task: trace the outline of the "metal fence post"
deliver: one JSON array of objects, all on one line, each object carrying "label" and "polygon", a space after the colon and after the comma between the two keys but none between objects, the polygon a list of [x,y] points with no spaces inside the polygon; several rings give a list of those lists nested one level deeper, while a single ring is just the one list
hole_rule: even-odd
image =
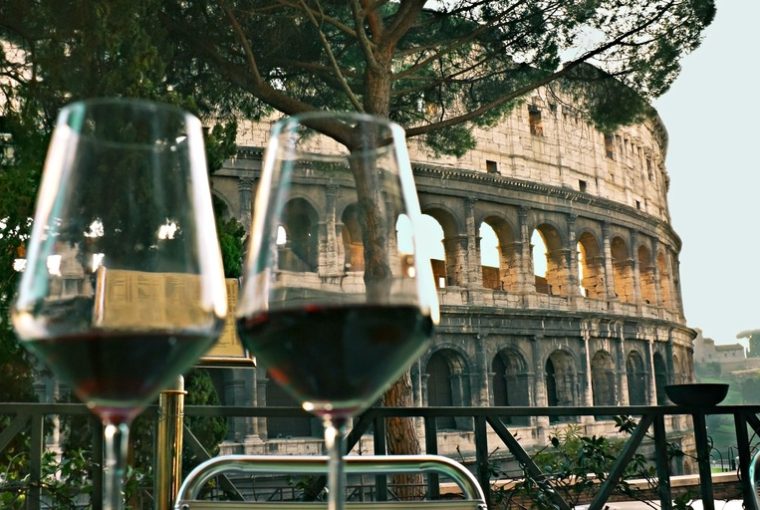
[{"label": "metal fence post", "polygon": [[181,483],[182,473],[183,424],[184,412],[184,381],[181,375],[177,380],[174,387],[161,392],[159,399],[158,419],[155,464],[155,498],[157,510],[171,510]]}]

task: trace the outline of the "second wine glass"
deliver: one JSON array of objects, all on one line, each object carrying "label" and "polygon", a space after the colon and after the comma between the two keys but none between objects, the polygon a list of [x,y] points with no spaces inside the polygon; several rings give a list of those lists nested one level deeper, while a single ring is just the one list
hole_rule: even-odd
[{"label": "second wine glass", "polygon": [[330,459],[328,484],[329,510],[342,509],[344,486],[342,467],[346,421],[374,403],[424,350],[439,314],[430,261],[420,254],[417,233],[420,211],[402,127],[391,122],[364,114],[321,112],[286,118],[275,124],[266,152],[256,198],[243,290],[236,309],[240,337],[273,378],[310,411],[324,420],[326,446]]}]

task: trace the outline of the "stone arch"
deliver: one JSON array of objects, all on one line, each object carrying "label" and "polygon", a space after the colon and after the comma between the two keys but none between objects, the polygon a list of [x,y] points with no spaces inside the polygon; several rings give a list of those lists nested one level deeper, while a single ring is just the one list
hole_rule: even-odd
[{"label": "stone arch", "polygon": [[[500,351],[494,356],[491,366],[493,375],[492,380],[493,406],[530,406],[530,395],[527,364],[521,353],[515,349],[507,348]],[[528,425],[530,420],[526,417],[506,417],[502,418],[505,423],[519,425]]]},{"label": "stone arch", "polygon": [[611,405],[616,405],[616,390],[615,363],[610,353],[604,350],[598,350],[591,359],[591,372],[593,403],[596,406]]},{"label": "stone arch", "polygon": [[361,229],[357,215],[358,213],[356,204],[349,204],[343,211],[341,218],[342,225],[341,233],[344,251],[344,267],[349,271],[364,271],[364,253]]},{"label": "stone arch", "polygon": [[[563,296],[568,295],[569,272],[566,254],[567,250],[564,248],[563,239],[558,229],[554,226],[548,223],[542,223],[536,226],[534,232],[537,232],[543,242],[546,251],[545,255],[546,259],[546,271],[545,275],[536,275],[536,292],[553,295]],[[534,255],[534,262],[538,254]]]},{"label": "stone arch", "polygon": [[628,390],[628,399],[630,405],[647,405],[647,380],[645,366],[642,355],[637,351],[633,350],[628,353],[626,360],[626,374]]},{"label": "stone arch", "polygon": [[[484,287],[506,291],[516,291],[518,287],[519,257],[519,251],[516,247],[516,242],[515,231],[511,224],[501,217],[491,215],[486,217],[481,224],[481,229],[485,226],[490,227],[493,231],[498,242],[498,267],[494,278],[489,277],[489,273],[488,268],[484,265],[482,266]],[[484,257],[481,250],[481,262]]]},{"label": "stone arch", "polygon": [[606,299],[606,292],[604,276],[604,259],[597,239],[591,232],[583,232],[579,237],[577,245],[577,250],[579,254],[578,261],[578,267],[579,271],[578,280],[580,283],[581,293],[589,298],[598,299]]},{"label": "stone arch", "polygon": [[[576,382],[577,378],[574,357],[567,351],[559,349],[552,352],[547,358],[545,364],[546,389],[547,403],[550,406],[571,406],[576,405],[577,399]],[[549,420],[554,422],[559,421],[559,417],[551,417]]]},{"label": "stone arch", "polygon": [[302,272],[316,272],[318,263],[318,215],[316,210],[305,198],[295,198],[286,203],[282,216],[283,222],[281,226],[284,230],[285,236],[278,248],[279,269]]},{"label": "stone arch", "polygon": [[[314,432],[320,429],[314,426],[314,419],[309,417],[268,417],[266,421],[267,433],[269,439],[279,438],[320,436]],[[292,407],[300,407],[300,403],[270,377],[268,370],[265,392],[266,406]]]},{"label": "stone arch", "polygon": [[[425,369],[427,380],[427,402],[429,406],[466,406],[470,404],[469,372],[466,359],[456,349],[444,348],[436,351],[428,358]],[[439,429],[449,429],[460,428],[455,417],[439,417],[436,422]]]},{"label": "stone arch", "polygon": [[[211,194],[215,212],[221,215],[223,219],[228,219],[234,217],[234,211],[232,206],[230,202],[226,196],[216,190],[212,190]],[[245,228],[248,229],[250,225],[245,225]]]},{"label": "stone arch", "polygon": [[444,260],[435,259],[431,260],[434,275],[438,288],[449,286],[463,286],[466,271],[465,262],[466,248],[461,244],[467,238],[460,235],[459,225],[456,216],[450,211],[440,206],[424,209],[424,214],[433,218],[440,226],[443,233],[443,244],[445,256]]},{"label": "stone arch", "polygon": [[656,394],[656,401],[657,405],[662,405],[667,404],[668,400],[667,396],[665,393],[665,387],[668,383],[668,376],[667,365],[663,357],[659,352],[654,352],[653,359],[655,376]]},{"label": "stone arch", "polygon": [[641,298],[644,303],[655,305],[657,304],[657,298],[655,272],[654,262],[649,249],[645,244],[641,244],[637,251],[639,267],[639,277],[641,293]]},{"label": "stone arch", "polygon": [[661,250],[657,256],[657,266],[659,274],[660,302],[661,306],[669,309],[673,307],[673,291],[671,274],[669,270],[665,253]]},{"label": "stone arch", "polygon": [[615,236],[611,241],[611,252],[613,271],[613,278],[614,288],[616,295],[621,302],[630,303],[634,303],[634,286],[632,264],[633,264],[627,244],[623,238],[619,236]]}]

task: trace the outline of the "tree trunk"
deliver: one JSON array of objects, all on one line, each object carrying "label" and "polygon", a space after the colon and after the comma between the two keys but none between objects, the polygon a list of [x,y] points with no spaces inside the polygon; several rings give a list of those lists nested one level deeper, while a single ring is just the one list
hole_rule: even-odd
[{"label": "tree trunk", "polygon": [[[367,225],[364,241],[365,251],[365,283],[368,287],[368,292],[390,292],[390,286],[380,283],[383,279],[391,276],[388,255],[385,251],[385,228],[375,230],[371,224],[384,225],[385,204],[378,204],[378,199],[374,192],[378,189],[373,183],[374,169],[365,168],[353,168],[357,186],[358,203]],[[365,77],[365,90],[364,105],[367,112],[384,118],[388,117],[390,101],[391,82],[390,64],[387,69],[375,70],[368,68]],[[389,418],[386,424],[387,447],[389,454],[415,455],[421,453],[421,447],[412,418]],[[424,494],[424,481],[421,474],[392,475],[391,482],[395,495],[400,499],[420,499]],[[411,378],[408,371],[384,394],[383,405],[387,407],[411,407],[413,403]],[[380,287],[373,291],[370,286]]]},{"label": "tree trunk", "polygon": [[[386,425],[386,441],[389,454],[421,454],[421,446],[416,433],[413,418],[392,417],[388,419]],[[424,498],[425,490],[423,476],[419,474],[399,474],[392,477],[391,484],[395,486],[393,490],[398,498],[404,500],[414,500]],[[411,377],[408,371],[384,394],[383,405],[389,407],[408,407],[412,405],[413,401]]]}]

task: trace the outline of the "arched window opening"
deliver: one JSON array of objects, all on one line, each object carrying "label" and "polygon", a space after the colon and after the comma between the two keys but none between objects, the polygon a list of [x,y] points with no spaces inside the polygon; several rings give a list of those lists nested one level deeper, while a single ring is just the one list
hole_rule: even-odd
[{"label": "arched window opening", "polygon": [[[426,367],[427,385],[428,406],[465,406],[470,404],[470,393],[464,359],[457,353],[449,349],[444,349],[436,352],[431,356]],[[436,421],[438,429],[450,429],[465,428],[465,423],[459,423],[455,417],[439,417]]]},{"label": "arched window opening", "polygon": [[661,302],[661,306],[670,309],[673,307],[672,294],[672,282],[670,272],[668,269],[666,258],[663,252],[660,252],[657,257],[657,264],[659,275],[659,282]]},{"label": "arched window opening", "polygon": [[569,275],[567,262],[560,235],[556,229],[549,225],[544,224],[538,226],[533,232],[531,239],[536,291],[537,293],[561,296],[566,295],[566,287]]},{"label": "arched window opening", "polygon": [[656,397],[657,405],[664,405],[668,403],[668,399],[665,391],[665,387],[668,383],[668,379],[667,366],[661,354],[656,352],[653,357],[654,359],[654,365],[656,389]]},{"label": "arched window opening", "polygon": [[[545,367],[547,402],[549,406],[573,406],[575,403],[575,397],[576,373],[572,356],[567,351],[557,350],[552,353],[547,360]],[[550,417],[550,422],[567,421],[568,417]]]},{"label": "arched window opening", "polygon": [[606,291],[604,277],[604,264],[603,257],[601,256],[598,242],[592,234],[587,232],[581,235],[577,244],[579,267],[579,273],[578,278],[581,295],[594,299],[606,299]]},{"label": "arched window opening", "polygon": [[628,390],[629,405],[647,405],[647,382],[644,363],[641,355],[635,351],[631,351],[628,355],[626,361],[626,374]]},{"label": "arched window opening", "polygon": [[534,230],[531,237],[532,255],[535,284],[535,289],[537,293],[546,294],[551,294],[551,290],[548,283],[547,274],[547,254],[548,250],[546,246],[543,238],[538,230]]},{"label": "arched window opening", "polygon": [[[294,199],[286,204],[283,216],[285,223],[281,226],[285,232],[283,244],[278,245],[279,269],[302,272],[316,272],[318,263],[318,217],[316,212],[309,203],[302,199]],[[278,238],[280,238],[280,231],[278,227]]]},{"label": "arched window opening", "polygon": [[479,231],[480,243],[480,257],[483,285],[486,288],[497,290],[503,290],[500,277],[499,242],[495,231],[488,223],[483,222],[480,227]]},{"label": "arched window opening", "polygon": [[629,255],[628,248],[624,240],[620,237],[612,238],[611,247],[612,262],[613,270],[614,288],[616,295],[621,302],[630,303],[634,303],[634,287],[632,266],[633,262]]},{"label": "arched window opening", "polygon": [[[297,437],[320,437],[320,428],[314,418],[306,417],[267,417],[267,435],[269,439]],[[295,407],[300,407],[299,403],[269,376],[269,372],[267,370],[266,395],[266,406]]]},{"label": "arched window opening", "polygon": [[347,271],[355,271],[359,272],[364,270],[364,250],[361,230],[357,215],[357,207],[352,204],[345,209],[341,219],[343,226],[341,233],[344,247],[344,266]]},{"label": "arched window opening", "polygon": [[434,217],[427,214],[423,214],[421,219],[420,232],[420,243],[430,256],[436,287],[439,289],[446,287],[448,282],[447,271],[447,254],[444,245],[444,230],[438,220]]},{"label": "arched window opening", "polygon": [[638,250],[638,258],[639,266],[641,297],[642,301],[646,304],[657,305],[657,300],[655,274],[653,261],[648,248],[642,245]]},{"label": "arched window opening", "polygon": [[[493,401],[495,406],[530,406],[528,376],[525,362],[521,355],[513,350],[507,349],[499,352],[494,358],[492,364],[493,377],[492,381]],[[503,417],[504,424],[529,425],[529,417]]]},{"label": "arched window opening", "polygon": [[[591,361],[591,371],[593,403],[595,406],[616,405],[616,394],[615,365],[611,356],[607,351],[601,350],[595,353]],[[603,417],[597,417],[597,419],[603,419]]]}]

